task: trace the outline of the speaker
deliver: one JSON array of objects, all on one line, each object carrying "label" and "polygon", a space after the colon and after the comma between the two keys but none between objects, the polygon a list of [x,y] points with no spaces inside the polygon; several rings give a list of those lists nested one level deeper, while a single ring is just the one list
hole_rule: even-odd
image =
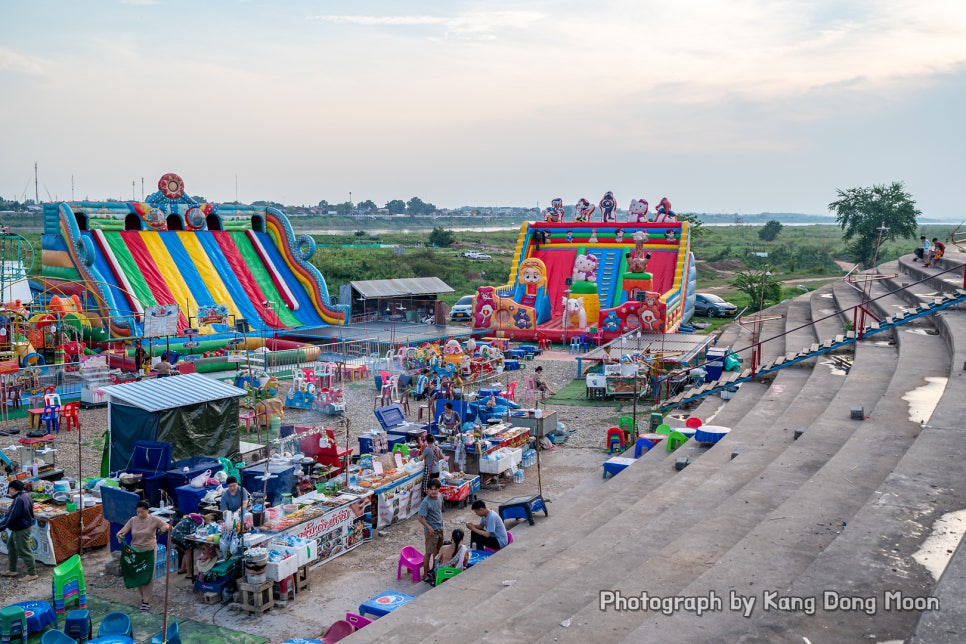
[{"label": "speaker", "polygon": [[238,333],[249,333],[250,329],[247,319],[243,318],[239,318],[235,320],[235,331]]},{"label": "speaker", "polygon": [[565,280],[565,285],[569,287],[570,286],[572,285],[573,281],[572,277],[567,277]]}]

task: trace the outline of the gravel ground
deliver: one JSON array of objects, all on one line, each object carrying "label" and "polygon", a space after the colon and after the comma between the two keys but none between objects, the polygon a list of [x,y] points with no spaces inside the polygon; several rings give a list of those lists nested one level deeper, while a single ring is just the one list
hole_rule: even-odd
[{"label": "gravel ground", "polygon": [[[267,636],[273,641],[318,633],[347,610],[353,610],[363,596],[370,597],[390,586],[417,595],[431,587],[396,581],[394,573],[399,550],[406,544],[422,544],[417,521],[405,521],[383,529],[374,541],[311,572],[310,602],[314,602],[312,611],[296,609],[304,604],[301,597],[287,609],[275,609],[260,619],[246,618],[233,611],[202,604],[190,589],[190,581],[173,578],[172,610],[175,614]],[[631,408],[550,405],[545,408],[557,411],[559,420],[573,433],[565,444],[542,454],[541,490],[546,498],[552,500],[578,485],[592,485],[599,481],[600,464],[605,460],[605,431],[622,412],[629,413]],[[62,432],[57,440],[56,462],[70,477],[76,476],[80,459],[84,476],[98,476],[107,418],[106,407],[81,411],[81,432]],[[118,577],[104,571],[111,568],[106,547],[84,555],[89,592],[111,600],[135,604],[134,591],[125,590]],[[346,415],[350,422],[351,446],[358,446],[355,437],[377,424],[372,414],[375,389],[371,378],[363,382],[345,383]],[[500,375],[500,383],[518,381],[518,392],[522,391],[524,378],[538,363],[544,367],[544,378],[555,391],[572,381],[576,373],[576,363],[566,352],[546,352],[521,370]],[[42,598],[50,595],[50,567],[38,563],[39,579],[28,584],[0,577],[0,601],[29,597]],[[527,469],[525,483],[505,485],[503,489],[483,490],[478,497],[495,505],[511,496],[538,492],[535,468]],[[313,411],[285,409],[284,424],[338,424],[338,418],[321,416]],[[444,516],[447,532],[474,518],[468,510],[447,510]],[[414,401],[408,418],[415,420],[418,404]],[[27,420],[19,420],[17,424],[24,432]],[[156,598],[154,612],[160,611],[161,600]],[[290,384],[282,382],[281,398]],[[254,442],[254,435],[243,435],[243,439]],[[156,583],[156,594],[163,592]]]}]

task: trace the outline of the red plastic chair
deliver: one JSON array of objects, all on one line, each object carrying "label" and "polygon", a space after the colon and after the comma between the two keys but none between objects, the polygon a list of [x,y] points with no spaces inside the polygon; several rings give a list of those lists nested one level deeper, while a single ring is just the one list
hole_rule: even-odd
[{"label": "red plastic chair", "polygon": [[515,391],[517,386],[517,382],[515,381],[508,386],[505,396],[506,400],[516,403],[515,395]]},{"label": "red plastic chair", "polygon": [[348,622],[357,630],[358,630],[372,623],[373,620],[355,613],[347,612],[344,620]]},{"label": "red plastic chair", "polygon": [[612,427],[607,430],[606,437],[606,443],[608,447],[608,452],[617,451],[615,447],[622,451],[625,446],[625,433],[620,427]]},{"label": "red plastic chair", "polygon": [[701,419],[694,416],[692,416],[687,419],[685,423],[686,427],[695,429],[701,426],[703,423]]},{"label": "red plastic chair", "polygon": [[61,407],[59,416],[60,424],[69,432],[72,424],[76,429],[80,429],[79,411],[80,403],[75,401],[75,402],[66,403]]},{"label": "red plastic chair", "polygon": [[322,641],[326,644],[333,644],[341,640],[355,632],[355,627],[349,622],[345,620],[336,620],[326,631],[321,637]]},{"label": "red plastic chair", "polygon": [[407,569],[411,572],[413,584],[421,582],[421,570],[423,563],[424,555],[412,546],[406,546],[401,550],[397,570],[397,580],[401,580],[403,567]]}]

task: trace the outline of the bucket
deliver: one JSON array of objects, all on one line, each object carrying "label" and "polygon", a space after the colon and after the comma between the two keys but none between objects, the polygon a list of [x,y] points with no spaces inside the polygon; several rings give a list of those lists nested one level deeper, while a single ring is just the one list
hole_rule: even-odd
[{"label": "bucket", "polygon": [[75,512],[77,509],[76,503],[68,502],[65,507],[67,512]]},{"label": "bucket", "polygon": [[282,495],[282,505],[285,505],[292,504],[293,496],[291,493],[286,493]]}]

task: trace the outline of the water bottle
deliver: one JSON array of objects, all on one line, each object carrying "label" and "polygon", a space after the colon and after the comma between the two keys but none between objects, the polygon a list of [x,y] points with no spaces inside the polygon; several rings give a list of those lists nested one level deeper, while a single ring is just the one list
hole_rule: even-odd
[{"label": "water bottle", "polygon": [[514,474],[514,483],[523,483],[524,481],[524,472],[521,468],[520,470],[517,470]]}]

